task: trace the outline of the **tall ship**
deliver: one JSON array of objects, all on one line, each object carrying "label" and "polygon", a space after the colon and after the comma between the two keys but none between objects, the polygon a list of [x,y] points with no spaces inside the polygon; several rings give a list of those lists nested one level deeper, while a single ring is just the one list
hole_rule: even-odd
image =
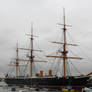
[{"label": "tall ship", "polygon": [[[34,53],[32,52],[36,51],[40,51],[38,50],[34,50],[34,45],[33,41],[34,37],[33,32],[33,26],[31,29],[31,33],[30,35],[28,34],[30,37],[30,45],[31,45],[29,49],[23,48],[18,48],[18,45],[17,48],[16,52],[17,56],[16,54],[16,60],[15,58],[16,61],[14,65],[12,66],[16,66],[16,76],[10,77],[8,73],[5,78],[5,82],[10,86],[16,85],[17,86],[24,86],[24,85],[34,88],[36,87],[41,88],[51,88],[55,89],[68,88],[72,88],[80,91],[81,92],[81,89],[85,87],[88,82],[89,78],[89,76],[85,75],[81,75],[77,76],[69,75],[67,73],[67,63],[69,58],[69,60],[73,59],[71,60],[77,60],[75,59],[80,60],[84,58],[69,56],[68,53],[69,53],[67,49],[68,44],[69,45],[76,46],[76,44],[68,43],[67,44],[66,34],[67,30],[66,27],[70,25],[66,25],[65,20],[65,11],[62,12],[64,12],[63,19],[63,24],[59,24],[62,25],[63,25],[63,42],[51,42],[53,43],[60,44],[62,45],[62,49],[60,50],[60,54],[49,56],[49,55],[45,57],[52,58],[59,58],[60,61],[58,61],[63,63],[63,74],[62,76],[54,75],[52,74],[52,70],[49,70],[49,74],[48,76],[44,76],[43,73],[43,71],[40,71],[40,74],[35,74],[37,75],[33,76],[33,63],[36,62],[43,62],[45,63],[50,61],[43,61],[35,60],[35,56],[33,55]],[[30,76],[24,75],[26,76],[19,76],[19,71],[20,61],[26,61],[30,63],[30,71],[29,69],[30,73]],[[19,49],[24,50],[29,50],[30,52],[30,56],[29,54],[28,59],[24,60],[26,59],[20,59],[18,55],[18,53]],[[45,65],[44,63],[43,66]]]}]

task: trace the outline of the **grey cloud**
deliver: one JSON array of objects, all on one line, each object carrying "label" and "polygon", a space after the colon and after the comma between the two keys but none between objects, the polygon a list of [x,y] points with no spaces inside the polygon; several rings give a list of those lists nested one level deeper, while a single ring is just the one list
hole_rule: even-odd
[{"label": "grey cloud", "polygon": [[[5,64],[9,63],[9,58],[14,56],[14,52],[15,48],[13,50],[13,46],[14,48],[18,39],[21,45],[22,44],[21,46],[24,46],[26,41],[26,39],[25,34],[30,32],[31,28],[30,24],[32,20],[34,23],[34,33],[39,35],[40,36],[36,39],[39,40],[41,48],[43,48],[47,50],[49,49],[49,50],[48,54],[52,52],[53,52],[53,48],[57,47],[56,46],[51,44],[52,43],[48,43],[48,41],[53,41],[57,39],[58,38],[57,35],[61,35],[60,31],[61,33],[62,31],[58,28],[63,28],[58,26],[57,27],[57,23],[63,23],[63,20],[62,15],[63,17],[62,7],[65,7],[66,9],[66,23],[68,24],[72,24],[73,28],[68,30],[70,33],[77,41],[81,43],[82,47],[84,45],[88,47],[90,51],[85,50],[84,49],[85,53],[86,51],[91,58],[91,54],[88,53],[92,50],[91,45],[92,45],[91,41],[92,39],[91,34],[92,36],[92,28],[91,23],[92,25],[92,20],[91,15],[92,17],[92,12],[90,11],[92,8],[91,3],[92,5],[92,1],[90,0],[0,0],[0,59],[2,63],[0,63],[3,67]],[[3,71],[3,69],[1,66],[1,70],[0,71]],[[2,62],[4,61],[5,63]],[[92,69],[87,69],[90,70]],[[47,55],[47,52],[46,53]],[[7,58],[4,58],[5,57]]]}]

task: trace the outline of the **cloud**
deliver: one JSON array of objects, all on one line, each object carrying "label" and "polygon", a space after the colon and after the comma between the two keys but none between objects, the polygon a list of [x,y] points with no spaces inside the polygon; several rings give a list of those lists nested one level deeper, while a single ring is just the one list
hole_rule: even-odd
[{"label": "cloud", "polygon": [[[26,41],[29,39],[26,40],[27,36],[26,38],[25,34],[30,32],[31,28],[31,21],[35,22],[34,23],[34,34],[40,35],[38,36],[40,37],[34,39],[36,40],[40,43],[40,47],[47,50],[46,54],[48,54],[55,51],[52,50],[56,50],[56,45],[52,45],[51,43],[48,43],[48,41],[54,41],[59,40],[57,39],[61,37],[61,33],[62,31],[60,26],[57,26],[57,23],[63,23],[63,20],[62,15],[63,17],[62,7],[65,7],[66,9],[66,23],[68,24],[72,24],[72,29],[70,29],[66,30],[70,32],[70,34],[77,40],[74,42],[80,42],[82,46],[84,46],[88,47],[90,51],[87,50],[88,49],[83,50],[89,54],[87,55],[91,57],[91,56],[90,52],[92,50],[91,46],[92,42],[92,36],[91,38],[92,33],[91,28],[92,30],[92,25],[91,27],[92,21],[92,17],[91,19],[92,14],[90,11],[92,8],[91,4],[92,2],[91,0],[90,1],[86,0],[64,0],[0,0],[0,61],[2,61],[1,66],[4,66],[5,64],[9,63],[9,58],[15,56],[15,49],[17,40],[19,40],[20,46],[24,46]],[[1,67],[1,71],[3,71],[3,68]]]}]

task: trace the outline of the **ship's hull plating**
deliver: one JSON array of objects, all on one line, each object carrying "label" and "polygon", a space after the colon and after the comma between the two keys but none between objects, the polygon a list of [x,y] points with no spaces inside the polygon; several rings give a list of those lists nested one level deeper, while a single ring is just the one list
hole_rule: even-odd
[{"label": "ship's hull plating", "polygon": [[80,86],[78,87],[85,86],[87,83],[87,79],[88,81],[89,77],[77,77],[79,78],[75,77],[70,77],[66,78],[62,77],[61,78],[55,77],[53,78],[5,78],[5,82],[9,85],[13,85],[20,86],[21,84],[21,86],[25,85],[33,87],[59,87],[66,86],[70,86],[74,87],[75,85],[75,87]]}]

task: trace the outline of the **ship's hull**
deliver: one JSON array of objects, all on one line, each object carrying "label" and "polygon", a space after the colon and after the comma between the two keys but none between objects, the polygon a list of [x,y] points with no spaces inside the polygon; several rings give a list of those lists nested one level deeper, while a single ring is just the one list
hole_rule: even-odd
[{"label": "ship's hull", "polygon": [[58,88],[67,86],[76,87],[84,87],[87,83],[87,79],[88,81],[89,77],[70,77],[66,78],[62,77],[61,78],[55,77],[53,78],[5,78],[5,82],[10,86],[14,85],[18,86],[22,86],[26,85],[32,87],[47,88]]}]

